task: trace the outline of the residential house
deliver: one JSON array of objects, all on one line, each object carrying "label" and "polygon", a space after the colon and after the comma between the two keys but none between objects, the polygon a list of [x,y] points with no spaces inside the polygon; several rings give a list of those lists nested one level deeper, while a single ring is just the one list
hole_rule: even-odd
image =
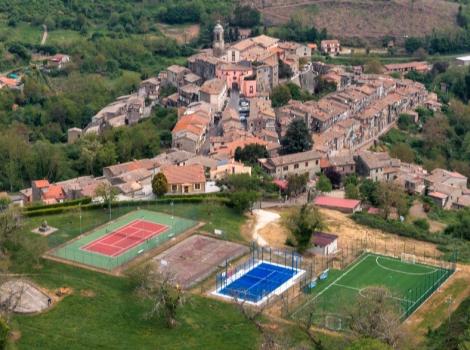
[{"label": "residential house", "polygon": [[280,42],[278,43],[278,47],[283,50],[287,53],[298,56],[299,57],[306,57],[310,58],[312,54],[312,48],[307,45],[302,44],[295,42],[285,41],[287,42]]},{"label": "residential house", "polygon": [[201,151],[207,136],[210,120],[208,116],[205,117],[193,112],[192,114],[183,115],[178,121],[172,131],[172,147],[180,150],[184,150],[190,152],[198,153]]},{"label": "residential house", "polygon": [[256,95],[256,81],[251,64],[246,65],[238,64],[226,63],[228,64],[222,64],[218,66],[216,71],[216,75],[218,79],[225,80],[228,88],[231,89],[239,90],[241,94],[247,97],[251,97]]},{"label": "residential house", "polygon": [[70,56],[63,54],[57,54],[55,55],[47,58],[47,66],[48,68],[52,68],[60,70],[64,68],[66,64],[70,62]]},{"label": "residential house", "polygon": [[398,72],[399,73],[405,73],[411,71],[416,71],[420,73],[425,73],[431,70],[432,66],[429,63],[421,61],[413,61],[415,62],[398,63],[385,65],[384,67],[388,73]]},{"label": "residential house", "polygon": [[322,40],[320,44],[321,51],[324,53],[332,55],[337,55],[339,54],[341,50],[341,46],[339,41],[337,40]]},{"label": "residential house", "polygon": [[251,166],[245,166],[242,162],[237,162],[233,159],[229,160],[224,160],[219,162],[216,168],[210,171],[210,180],[219,180],[224,178],[229,175],[245,174],[251,175]]},{"label": "residential house", "polygon": [[161,171],[166,177],[168,184],[168,194],[188,194],[205,193],[206,180],[204,168],[202,165],[196,164],[182,166],[170,165],[162,167]]},{"label": "residential house", "polygon": [[201,86],[199,94],[199,99],[212,105],[216,112],[221,112],[223,109],[226,101],[228,89],[227,90],[227,85],[225,80],[217,79],[213,79],[207,81]]},{"label": "residential house", "polygon": [[176,65],[172,65],[167,68],[167,83],[174,87],[178,87],[184,80],[185,75],[192,72],[187,68],[182,66]]},{"label": "residential house", "polygon": [[400,160],[392,158],[386,152],[382,152],[360,151],[354,158],[356,162],[356,170],[358,175],[377,181],[385,181],[394,180],[397,178],[401,163]]},{"label": "residential house", "polygon": [[63,202],[66,198],[65,192],[61,186],[56,184],[50,184],[48,180],[37,180],[32,182],[32,196],[31,198],[33,202],[41,202],[45,204],[52,204],[59,203]]},{"label": "residential house", "polygon": [[191,71],[195,74],[199,76],[204,80],[208,80],[216,78],[216,70],[217,66],[221,61],[220,59],[215,57],[211,54],[207,52],[202,52],[191,56],[188,59],[188,66]]},{"label": "residential house", "polygon": [[259,160],[262,166],[269,174],[278,179],[286,179],[288,175],[296,174],[301,175],[307,173],[310,179],[314,177],[316,173],[321,172],[320,163],[321,155],[316,151],[313,150],[309,151],[280,156]]}]

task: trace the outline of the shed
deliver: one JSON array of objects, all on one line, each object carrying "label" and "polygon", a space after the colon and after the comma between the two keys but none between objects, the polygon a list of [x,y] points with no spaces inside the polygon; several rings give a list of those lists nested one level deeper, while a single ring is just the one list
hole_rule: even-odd
[{"label": "shed", "polygon": [[337,244],[338,236],[330,233],[320,232],[315,232],[312,237],[313,247],[310,251],[316,255],[320,255],[325,256],[330,255],[336,253],[338,249]]}]

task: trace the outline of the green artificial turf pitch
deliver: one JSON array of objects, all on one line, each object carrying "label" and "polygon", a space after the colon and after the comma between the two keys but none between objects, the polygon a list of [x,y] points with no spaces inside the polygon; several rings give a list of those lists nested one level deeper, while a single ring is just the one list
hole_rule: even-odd
[{"label": "green artificial turf pitch", "polygon": [[322,320],[329,315],[341,318],[349,307],[354,304],[359,294],[366,288],[374,286],[382,286],[388,288],[391,293],[390,297],[396,300],[402,320],[409,316],[416,309],[451,275],[453,271],[441,267],[404,262],[399,259],[367,253],[361,256],[344,271],[330,269],[328,278],[318,282],[317,286],[310,290],[311,294],[305,303],[293,312],[292,316],[297,319],[311,312],[317,315]]},{"label": "green artificial turf pitch", "polygon": [[[135,258],[135,257],[144,252],[159,246],[170,239],[180,234],[197,225],[195,221],[158,212],[140,209],[133,211],[114,220],[98,227],[86,234],[68,242],[52,251],[50,255],[63,259],[101,269],[108,270],[112,270]],[[112,232],[121,228],[131,223],[136,220],[145,220],[157,224],[168,226],[164,232],[129,249],[117,256],[106,256],[95,252],[89,251],[83,249],[87,244],[107,235]]]}]

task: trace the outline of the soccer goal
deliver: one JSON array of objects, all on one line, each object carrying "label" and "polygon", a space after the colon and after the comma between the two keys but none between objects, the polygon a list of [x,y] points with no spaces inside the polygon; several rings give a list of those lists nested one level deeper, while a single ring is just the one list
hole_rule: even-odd
[{"label": "soccer goal", "polygon": [[401,256],[401,261],[406,263],[415,264],[416,262],[416,256],[414,254],[402,253]]},{"label": "soccer goal", "polygon": [[325,318],[325,328],[329,329],[330,330],[339,331],[343,329],[342,326],[342,318],[335,315],[326,315]]}]

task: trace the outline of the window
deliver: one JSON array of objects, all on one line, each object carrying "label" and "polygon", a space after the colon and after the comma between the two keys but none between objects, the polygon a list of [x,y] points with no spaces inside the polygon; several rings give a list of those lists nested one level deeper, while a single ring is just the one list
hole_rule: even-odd
[{"label": "window", "polygon": [[189,186],[184,186],[184,193],[189,193]]},{"label": "window", "polygon": [[201,185],[198,183],[196,184],[194,185],[196,186],[194,186],[196,190],[200,190],[201,189]]},{"label": "window", "polygon": [[249,88],[249,92],[252,93],[253,93],[253,86],[250,86]]},{"label": "window", "polygon": [[299,168],[299,164],[295,164],[294,167],[294,169],[298,169]]},{"label": "window", "polygon": [[288,169],[288,166],[284,166],[283,169],[285,171],[289,170]]},{"label": "window", "polygon": [[232,61],[234,62],[236,60],[235,57],[235,51],[232,51]]},{"label": "window", "polygon": [[317,160],[316,159],[315,164],[318,165],[319,161]]},{"label": "window", "polygon": [[172,192],[176,192],[177,190],[177,185],[172,185]]},{"label": "window", "polygon": [[306,162],[305,163],[305,167],[308,167],[308,164],[310,163]]}]

